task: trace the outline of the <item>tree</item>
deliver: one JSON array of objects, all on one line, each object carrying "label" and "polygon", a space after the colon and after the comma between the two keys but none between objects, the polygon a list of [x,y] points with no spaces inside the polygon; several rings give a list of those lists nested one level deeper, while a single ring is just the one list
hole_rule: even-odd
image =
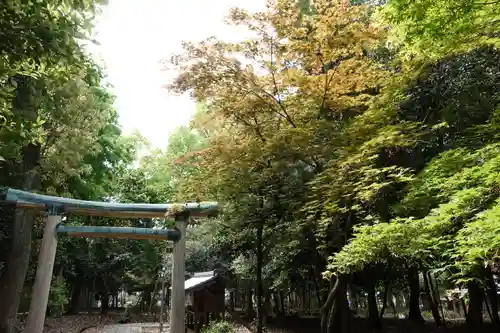
[{"label": "tree", "polygon": [[[257,293],[257,329],[261,326],[263,285],[284,285],[305,276],[287,273],[285,280],[272,271],[274,266],[283,271],[296,266],[292,256],[314,258],[313,274],[320,282],[318,289],[322,304],[323,331],[350,331],[346,292],[355,284],[367,291],[373,323],[378,326],[386,304],[379,315],[374,289],[382,285],[387,299],[391,283],[405,280],[410,293],[410,318],[422,323],[419,304],[421,280],[437,324],[441,323],[435,287],[437,279],[448,286],[459,281],[447,274],[438,274],[457,259],[452,243],[458,230],[453,218],[469,220],[469,208],[492,187],[478,188],[473,192],[455,188],[446,199],[437,194],[449,192],[455,179],[446,182],[447,172],[457,172],[454,158],[467,156],[471,146],[478,149],[495,141],[495,116],[498,103],[496,95],[496,49],[482,45],[493,41],[492,36],[469,43],[475,32],[465,32],[464,24],[479,31],[479,19],[493,19],[495,9],[488,7],[480,12],[466,4],[407,4],[391,1],[377,9],[383,16],[373,17],[373,5],[350,5],[344,2],[314,2],[314,12],[309,12],[310,4],[281,1],[269,5],[267,12],[254,15],[234,9],[229,20],[247,25],[255,34],[252,39],[239,43],[227,43],[211,38],[199,44],[185,43],[185,53],[173,58],[173,64],[181,73],[169,88],[179,92],[190,91],[195,99],[207,105],[206,112],[197,115],[193,125],[209,138],[209,147],[189,156],[198,171],[185,186],[188,190],[186,197],[215,197],[224,204],[224,224],[216,230],[216,245],[236,267],[246,267],[242,263],[256,261],[254,285]],[[398,48],[381,46],[387,41],[373,18],[390,24],[390,33],[405,41]],[[394,54],[425,53],[423,39],[436,50],[431,61],[406,59]],[[442,16],[438,8],[461,7],[469,17]],[[439,37],[435,28],[446,20],[447,38],[432,43]],[[414,16],[404,14],[419,9],[428,25],[416,24]],[[454,42],[462,43],[461,53],[449,54]],[[331,280],[331,287],[320,279],[327,260],[326,277]],[[477,285],[467,282],[472,294],[479,295]],[[481,311],[473,310],[469,319],[476,322]],[[276,283],[268,283],[262,277],[269,273]],[[391,60],[403,63],[408,66],[392,66]],[[473,295],[474,304],[482,303]],[[455,148],[456,155],[446,155]],[[280,252],[279,260],[271,258]],[[305,264],[299,269],[310,270]]]},{"label": "tree", "polygon": [[[89,98],[89,91],[78,91],[78,85],[87,84],[94,87],[99,87],[100,74],[82,51],[77,40],[85,39],[89,28],[89,21],[97,8],[95,2],[78,1],[74,2],[50,3],[33,2],[28,4],[12,2],[3,6],[0,16],[0,23],[3,27],[2,46],[0,50],[2,66],[0,73],[2,83],[1,88],[2,109],[0,115],[4,126],[0,129],[2,165],[2,185],[16,187],[28,190],[40,190],[42,185],[40,167],[44,160],[43,155],[51,150],[43,151],[41,146],[50,147],[53,133],[47,136],[46,129],[57,130],[51,120],[65,121],[63,114],[64,105],[58,104],[55,95],[71,102],[64,111],[70,110],[74,112],[76,107],[81,107],[81,98]],[[0,284],[5,296],[0,303],[1,314],[0,325],[0,332],[12,332],[24,280],[28,267],[31,244],[31,233],[34,217],[31,213],[16,213],[16,223],[9,223],[13,228],[4,233],[6,248]],[[3,219],[13,219],[9,214],[4,214]],[[92,109],[96,104],[85,105]]]},{"label": "tree", "polygon": [[[470,243],[465,241],[465,235],[471,236],[469,228],[481,224],[481,215],[494,214],[497,197],[495,172],[497,138],[489,133],[497,126],[498,99],[495,94],[498,68],[495,58],[498,51],[493,48],[485,47],[463,54],[446,58],[428,66],[406,89],[406,98],[400,102],[398,116],[406,127],[409,121],[419,125],[417,129],[423,134],[429,130],[435,134],[420,136],[419,141],[398,156],[392,145],[383,145],[385,150],[393,149],[392,158],[387,161],[387,154],[382,151],[376,158],[386,159],[381,167],[388,165],[398,166],[405,161],[410,161],[414,180],[408,178],[403,197],[392,203],[391,220],[376,218],[374,225],[357,228],[353,240],[330,260],[328,272],[336,274],[348,274],[365,270],[374,265],[398,265],[408,268],[408,272],[417,270],[423,272],[425,278],[430,271],[452,285],[464,285],[469,289],[470,309],[467,320],[470,325],[476,326],[482,323],[483,286],[478,281],[485,282],[489,291],[492,287],[491,266],[485,270],[483,259],[470,260]],[[488,291],[491,305],[496,308],[497,294]],[[433,310],[436,323],[440,322],[438,308]],[[407,139],[409,134],[402,132],[397,136]],[[413,159],[402,159],[403,154],[409,154]],[[498,317],[492,312],[493,321],[498,324]]]},{"label": "tree", "polygon": [[390,0],[380,11],[382,21],[391,26],[392,42],[404,44],[403,52],[410,57],[430,57],[434,59],[454,53],[469,51],[479,46],[487,44],[494,44],[498,45],[500,28],[498,20],[499,10],[497,1],[482,1],[478,0],[462,1],[424,1],[416,2],[404,0]]},{"label": "tree", "polygon": [[[306,183],[328,163],[343,145],[342,127],[354,117],[364,112],[374,95],[378,94],[388,73],[369,52],[377,44],[381,31],[371,24],[366,6],[344,6],[343,2],[315,2],[316,15],[302,16],[294,1],[278,1],[265,12],[252,15],[236,8],[231,12],[230,21],[234,24],[244,25],[255,33],[255,37],[240,43],[227,43],[211,38],[199,44],[185,43],[185,53],[174,58],[172,64],[182,71],[170,88],[178,92],[190,91],[197,101],[207,103],[208,109],[203,120],[195,119],[201,131],[208,127],[212,128],[209,147],[193,156],[202,170],[189,181],[191,197],[214,198],[225,204],[225,219],[231,229],[245,235],[245,257],[256,259],[257,331],[262,329],[264,291],[262,278],[263,266],[270,253],[272,241],[285,226],[292,234],[304,232],[300,227],[294,227],[292,221],[303,214],[299,208],[306,195]],[[313,250],[320,263],[325,258],[315,253],[316,242],[312,242]],[[316,226],[306,225],[308,232],[314,234]]]}]

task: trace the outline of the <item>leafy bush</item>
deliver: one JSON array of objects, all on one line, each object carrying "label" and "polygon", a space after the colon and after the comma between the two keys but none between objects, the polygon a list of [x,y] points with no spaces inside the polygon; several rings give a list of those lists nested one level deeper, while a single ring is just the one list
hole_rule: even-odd
[{"label": "leafy bush", "polygon": [[68,304],[68,300],[69,292],[64,279],[60,278],[56,278],[52,283],[49,295],[47,309],[49,313],[52,317],[56,317],[60,316],[64,313],[66,308]]},{"label": "leafy bush", "polygon": [[119,321],[120,324],[130,323],[131,321],[131,317],[129,308],[125,308],[125,310],[121,313]]},{"label": "leafy bush", "polygon": [[207,328],[203,330],[203,333],[233,333],[235,332],[234,328],[231,323],[230,323],[226,321],[220,321],[210,324]]},{"label": "leafy bush", "polygon": [[464,316],[460,313],[459,313],[452,311],[448,310],[444,310],[444,315],[445,319],[453,319],[451,320],[459,319],[463,319]]}]

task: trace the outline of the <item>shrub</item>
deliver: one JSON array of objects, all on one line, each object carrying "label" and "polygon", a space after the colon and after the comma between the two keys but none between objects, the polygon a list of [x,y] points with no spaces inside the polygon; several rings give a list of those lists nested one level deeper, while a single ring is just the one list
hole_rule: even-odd
[{"label": "shrub", "polygon": [[232,324],[226,321],[220,321],[212,323],[211,323],[207,328],[203,330],[203,333],[233,333],[235,332],[234,328]]},{"label": "shrub", "polygon": [[125,308],[123,312],[121,313],[119,321],[120,324],[130,323],[131,321],[131,317],[130,312],[128,308]]},{"label": "shrub", "polygon": [[65,311],[68,304],[68,300],[69,292],[66,285],[64,279],[59,277],[55,279],[52,283],[50,291],[49,296],[47,307],[48,313],[53,317],[57,317],[62,315]]}]

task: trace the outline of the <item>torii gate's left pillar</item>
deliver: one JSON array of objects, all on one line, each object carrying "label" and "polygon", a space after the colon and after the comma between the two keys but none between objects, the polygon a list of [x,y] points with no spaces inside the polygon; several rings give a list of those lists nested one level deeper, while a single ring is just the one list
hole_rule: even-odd
[{"label": "torii gate's left pillar", "polygon": [[189,219],[189,212],[184,212],[176,217],[176,226],[181,233],[181,237],[179,241],[174,244],[173,251],[172,283],[171,304],[170,327],[170,333],[185,333],[185,270],[186,234],[186,230]]},{"label": "torii gate's left pillar", "polygon": [[43,329],[48,301],[57,247],[57,239],[56,226],[62,221],[62,217],[56,210],[51,209],[47,218],[39,254],[35,282],[26,325],[24,333],[42,333]]}]

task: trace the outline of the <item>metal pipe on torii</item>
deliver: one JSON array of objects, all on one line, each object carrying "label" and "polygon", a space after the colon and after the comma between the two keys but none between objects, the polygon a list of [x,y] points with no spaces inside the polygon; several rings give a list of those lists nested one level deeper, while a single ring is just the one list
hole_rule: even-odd
[{"label": "metal pipe on torii", "polygon": [[[184,333],[185,329],[184,317],[185,295],[184,289],[185,269],[185,251],[186,246],[185,235],[187,223],[191,217],[209,217],[216,216],[218,212],[218,204],[214,202],[208,202],[177,204],[154,204],[120,203],[89,201],[37,194],[10,188],[6,190],[4,202],[16,205],[16,209],[31,210],[48,213],[38,260],[35,282],[26,326],[24,333],[42,333],[44,324],[57,245],[57,233],[65,234],[76,237],[96,237],[167,240],[174,241],[172,279],[171,333]],[[170,210],[180,210],[173,213],[176,221],[176,229],[162,229],[92,226],[74,226],[62,224],[62,216],[67,214],[93,216],[123,218],[164,218]]]},{"label": "metal pipe on torii", "polygon": [[10,188],[7,191],[5,201],[17,204],[16,208],[42,211],[51,209],[55,207],[61,213],[68,213],[78,215],[123,218],[164,218],[166,212],[177,207],[189,212],[191,217],[216,215],[218,210],[218,204],[215,202],[206,202],[177,204],[173,203],[161,204],[127,203],[117,203],[109,202],[89,201],[38,194]]}]

